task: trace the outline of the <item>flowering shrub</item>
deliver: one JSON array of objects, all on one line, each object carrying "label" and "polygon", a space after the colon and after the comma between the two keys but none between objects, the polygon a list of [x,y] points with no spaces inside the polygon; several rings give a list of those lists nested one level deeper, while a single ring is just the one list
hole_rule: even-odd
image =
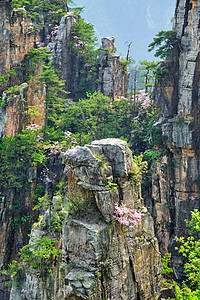
[{"label": "flowering shrub", "polygon": [[26,125],[26,130],[38,130],[42,127],[37,124],[33,124],[35,123],[31,124],[27,126]]},{"label": "flowering shrub", "polygon": [[132,104],[135,100],[135,105],[139,108],[140,106],[143,109],[145,109],[151,106],[151,102],[149,96],[149,94],[144,91],[146,90],[140,90],[138,94],[137,94],[135,99],[134,99],[133,95],[131,99]]},{"label": "flowering shrub", "polygon": [[192,200],[198,200],[199,198],[197,195],[195,196],[190,196],[189,199]]},{"label": "flowering shrub", "polygon": [[[58,26],[56,23],[54,26],[49,29],[51,30],[50,33],[46,36],[48,37],[46,37],[49,42],[53,42],[54,41],[58,31]],[[49,27],[53,25],[51,24],[49,24]]]},{"label": "flowering shrub", "polygon": [[69,98],[70,99],[66,99],[66,102],[64,104],[66,107],[67,110],[69,106],[75,102],[73,100]]},{"label": "flowering shrub", "polygon": [[119,222],[127,226],[133,227],[133,225],[137,224],[137,223],[141,218],[142,214],[141,213],[136,211],[135,209],[131,209],[126,207],[126,204],[121,203],[123,204],[119,205],[117,202],[117,204],[115,204],[115,209],[113,217]]}]

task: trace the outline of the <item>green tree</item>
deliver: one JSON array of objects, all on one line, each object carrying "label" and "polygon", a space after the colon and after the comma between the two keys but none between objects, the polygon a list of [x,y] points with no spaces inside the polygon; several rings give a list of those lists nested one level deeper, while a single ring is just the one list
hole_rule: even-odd
[{"label": "green tree", "polygon": [[152,85],[152,80],[153,82],[155,68],[156,68],[158,64],[159,63],[154,61],[150,62],[146,60],[143,61],[139,61],[140,65],[139,70],[141,70],[140,76],[142,77],[143,86],[144,86],[146,94],[148,91],[149,93],[149,89]]},{"label": "green tree", "polygon": [[[187,280],[180,285],[180,284],[175,281],[168,280],[168,284],[173,284],[175,288],[175,299],[173,298],[172,300],[200,300],[200,211],[196,209],[192,213],[191,221],[186,220],[186,223],[189,228],[189,235],[187,238],[181,237],[176,237],[176,241],[180,244],[176,249],[181,254],[185,257],[186,261],[184,265],[184,271],[186,275]],[[168,275],[171,273],[172,269],[168,267],[169,261],[170,263],[171,254],[167,253],[163,261],[163,274]]]},{"label": "green tree", "polygon": [[81,145],[88,143],[95,139],[109,138],[120,138],[122,137],[130,143],[133,150],[138,154],[150,148],[150,144],[154,142],[160,133],[160,131],[154,126],[154,122],[158,120],[159,114],[157,109],[150,102],[148,107],[142,107],[142,102],[137,102],[137,112],[133,113],[132,110],[132,104],[128,98],[122,98],[115,101],[99,92],[95,92],[87,98],[81,99],[79,101],[68,106],[65,113],[61,115],[61,117],[58,123],[62,131],[70,130],[74,134]]},{"label": "green tree", "polygon": [[35,20],[39,15],[43,17],[45,21],[46,20],[53,17],[57,18],[64,14],[69,10],[68,5],[70,4],[74,4],[72,0],[53,0],[49,1],[45,0],[13,0],[12,3],[13,8],[20,8],[24,7],[27,12],[31,14],[31,18]]},{"label": "green tree", "polygon": [[192,217],[191,221],[186,221],[188,227],[190,228],[189,232],[189,236],[186,240],[182,237],[176,239],[181,245],[178,250],[183,256],[187,258],[187,261],[184,266],[186,275],[190,283],[191,288],[196,290],[197,289],[198,289],[200,294],[200,212],[196,208],[192,213]]},{"label": "green tree", "polygon": [[165,59],[173,56],[174,50],[179,43],[179,39],[177,37],[177,32],[172,30],[168,30],[170,31],[159,31],[155,38],[153,38],[153,42],[147,47],[149,47],[148,51],[152,51],[154,48],[158,48],[157,49],[155,53],[155,57],[160,57],[161,59]]}]

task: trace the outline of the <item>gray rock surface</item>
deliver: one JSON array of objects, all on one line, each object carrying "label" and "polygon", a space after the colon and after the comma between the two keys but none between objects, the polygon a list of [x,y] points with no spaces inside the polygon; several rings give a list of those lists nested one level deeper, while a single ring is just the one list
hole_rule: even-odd
[{"label": "gray rock surface", "polygon": [[99,59],[100,63],[99,74],[99,79],[98,90],[102,92],[105,95],[113,98],[117,98],[123,96],[127,96],[129,81],[129,73],[127,73],[126,69],[122,62],[120,62],[120,56],[114,54],[115,50],[114,41],[115,43],[115,37],[107,37],[102,39],[102,47],[100,50]]},{"label": "gray rock surface", "polygon": [[[69,188],[69,199],[73,204],[74,194],[80,202],[80,211],[71,211],[63,224],[62,239],[62,263],[55,266],[52,278],[40,278],[33,272],[27,273],[21,284],[26,291],[26,300],[40,300],[55,299],[76,300],[81,299],[134,300],[158,300],[160,287],[161,262],[157,239],[155,237],[153,220],[145,207],[143,207],[140,188],[129,175],[132,170],[133,162],[130,151],[126,142],[115,139],[107,139],[94,142],[90,145],[74,148],[61,155],[71,166],[71,170],[68,174]],[[122,202],[129,208],[135,208],[142,213],[141,219],[135,226],[131,227],[121,224],[113,218],[115,204]],[[10,300],[19,299],[19,293],[13,286]],[[101,159],[104,163],[98,164],[99,160],[95,158],[96,153],[101,153]],[[39,234],[36,229],[32,229],[31,237]],[[118,172],[122,177],[116,178]],[[95,180],[95,176],[100,177]],[[82,208],[82,203],[86,204]]]},{"label": "gray rock surface", "polygon": [[[165,66],[169,73],[160,80],[156,80],[152,95],[156,102],[156,105],[162,109],[163,117],[158,125],[160,126],[164,135],[167,136],[167,145],[171,152],[174,166],[168,166],[165,171],[165,177],[168,181],[164,183],[156,175],[153,182],[153,195],[156,211],[156,221],[157,235],[160,241],[161,249],[164,252],[170,250],[173,254],[173,260],[175,273],[177,277],[182,279],[183,273],[183,262],[174,249],[176,245],[174,237],[176,235],[180,236],[187,235],[187,231],[185,219],[190,218],[191,212],[194,208],[200,208],[198,180],[200,172],[199,163],[200,132],[199,121],[200,117],[199,108],[199,102],[200,96],[199,92],[200,82],[199,72],[200,60],[199,50],[200,38],[199,16],[200,6],[199,0],[195,1],[191,0],[179,0],[176,4],[176,8],[173,27],[177,34],[180,44],[173,56],[165,62]],[[166,210],[166,207],[170,202],[171,208]]]}]

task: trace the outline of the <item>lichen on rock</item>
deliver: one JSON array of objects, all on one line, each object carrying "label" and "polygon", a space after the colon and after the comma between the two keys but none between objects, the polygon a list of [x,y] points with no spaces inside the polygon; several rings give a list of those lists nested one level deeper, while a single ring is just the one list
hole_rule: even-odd
[{"label": "lichen on rock", "polygon": [[[39,278],[33,273],[25,274],[25,279],[22,284],[23,288],[27,291],[26,297],[31,300],[52,298],[57,299],[111,299],[153,299],[158,300],[160,285],[161,264],[158,243],[154,233],[153,219],[143,205],[140,185],[135,183],[129,175],[133,166],[133,160],[126,142],[116,139],[104,139],[82,147],[75,147],[62,154],[63,163],[68,163],[71,167],[68,177],[69,190],[68,201],[73,203],[75,195],[81,206],[75,211],[69,209],[67,217],[63,223],[62,240],[62,263],[55,266],[53,273],[54,282],[47,278]],[[127,226],[115,221],[113,216],[116,203],[124,203],[127,207],[136,209],[142,213],[142,217],[135,226]],[[16,299],[17,290],[13,286],[10,299]],[[106,161],[104,166],[102,160]],[[48,289],[45,284],[49,285]]]}]

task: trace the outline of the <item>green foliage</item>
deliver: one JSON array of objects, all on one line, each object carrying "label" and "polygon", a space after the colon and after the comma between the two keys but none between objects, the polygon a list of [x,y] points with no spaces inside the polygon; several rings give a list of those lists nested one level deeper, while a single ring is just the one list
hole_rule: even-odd
[{"label": "green foliage", "polygon": [[[94,26],[91,24],[87,22],[82,18],[79,18],[73,26],[72,30],[73,46],[79,41],[83,42],[83,44],[81,43],[82,46],[78,47],[74,47],[78,50],[76,51],[80,50],[80,53],[84,54],[83,53],[84,49],[86,52],[92,52],[92,50],[95,50],[95,46],[97,45],[97,38],[95,37],[95,33]],[[89,53],[88,54],[86,53],[88,60],[89,58]]]},{"label": "green foliage", "polygon": [[[20,11],[25,15],[30,14],[32,19],[35,20],[39,20],[39,16],[43,18],[43,23],[53,17],[54,19],[59,20],[61,16],[67,12],[67,5],[72,3],[73,5],[73,1],[69,0],[61,0],[63,1],[57,0],[53,0],[49,1],[45,0],[13,0],[12,3],[13,8],[18,9],[20,9],[24,7],[25,10]],[[42,22],[38,24],[42,25]]]},{"label": "green foliage", "polygon": [[169,266],[171,261],[171,253],[165,253],[165,254],[162,258],[162,274],[164,275],[168,274],[167,275],[173,272],[172,268]]},{"label": "green foliage", "polygon": [[97,43],[97,39],[95,36],[94,26],[89,23],[85,22],[84,18],[79,18],[73,26],[72,31],[72,37],[71,46],[73,51],[79,58],[82,65],[82,69],[80,71],[78,78],[76,78],[77,74],[74,74],[75,79],[79,79],[79,82],[77,86],[76,93],[80,96],[85,95],[87,91],[92,89],[94,85],[93,83],[96,79],[98,63],[98,55],[99,51],[96,47]]},{"label": "green foliage", "polygon": [[20,265],[18,261],[14,260],[8,265],[8,269],[6,270],[1,270],[0,273],[4,274],[5,275],[10,276],[12,280],[17,276],[18,277],[20,277],[20,273],[21,274],[23,269],[21,265]]},{"label": "green foliage", "polygon": [[[175,288],[175,300],[195,300],[200,299],[200,254],[199,256],[200,250],[200,212],[196,208],[192,213],[191,221],[186,220],[186,224],[190,229],[188,238],[180,237],[176,237],[176,241],[179,243],[179,247],[176,247],[176,250],[185,257],[187,261],[184,265],[185,272],[186,274],[187,280],[180,285],[175,281],[171,281]],[[162,272],[164,275],[168,275],[173,271],[169,266],[171,257],[171,253],[167,253],[162,260]]]},{"label": "green foliage", "polygon": [[[155,48],[157,48],[155,53],[155,57],[159,57],[162,60],[165,60],[174,56],[178,46],[179,46],[179,40],[177,36],[177,32],[172,30],[168,30],[170,31],[160,31],[153,40],[153,42],[147,47],[149,47],[148,51],[152,51]],[[163,62],[164,61],[159,61],[161,62],[158,62],[153,71],[153,75],[158,79],[160,79],[165,76],[169,74],[169,70],[168,70]]]},{"label": "green foliage", "polygon": [[108,184],[104,187],[111,189],[109,190],[113,189],[117,189],[117,187],[118,187],[116,183],[113,183],[108,181]]},{"label": "green foliage", "polygon": [[35,77],[35,73],[37,73],[37,70],[40,69],[42,70],[42,67],[44,67],[45,62],[48,57],[50,56],[47,52],[48,48],[46,47],[41,47],[39,48],[33,48],[28,52],[30,53],[26,54],[24,59],[21,65],[20,64],[20,68],[24,69],[25,71],[24,77],[27,83],[30,79],[31,79]]},{"label": "green foliage", "polygon": [[184,284],[180,287],[176,282],[174,282],[175,290],[175,300],[199,300],[200,298],[200,290],[194,290],[194,291],[189,288],[186,284]]},{"label": "green foliage", "polygon": [[[47,228],[47,225],[49,231],[54,233],[56,232],[60,233],[62,230],[62,224],[66,215],[66,208],[64,205],[64,197],[59,191],[55,192],[53,199],[47,192],[43,197],[39,197],[37,203],[34,207],[33,210],[38,210],[40,213],[39,219],[40,221],[41,222],[34,224],[38,226],[40,223],[40,225],[43,229]],[[50,218],[48,224],[47,224],[42,221],[45,215],[41,215],[41,212],[45,212],[48,210],[49,212],[49,216]]]},{"label": "green foliage", "polygon": [[95,139],[109,138],[110,137],[127,139],[135,153],[139,154],[149,148],[151,143],[152,142],[161,137],[160,130],[158,135],[157,129],[154,125],[154,121],[158,120],[159,115],[157,110],[152,104],[152,106],[140,111],[140,117],[137,117],[138,112],[134,115],[131,111],[131,105],[128,99],[122,98],[115,101],[105,96],[101,92],[96,92],[85,99],[80,99],[79,102],[71,104],[67,109],[65,114],[62,115],[58,123],[63,131],[68,130],[75,134],[78,142],[83,145],[84,136],[87,136],[86,143],[88,143]]},{"label": "green foliage", "polygon": [[133,169],[130,173],[132,176],[136,184],[139,184],[137,183],[141,182],[142,174],[146,172],[148,165],[147,161],[143,161],[143,154],[138,155],[140,156],[135,156],[134,154],[133,159],[133,163],[134,161]]},{"label": "green foliage", "polygon": [[0,86],[2,86],[6,83],[7,83],[10,77],[14,75],[14,76],[18,75],[12,70],[7,70],[4,75],[0,76]]},{"label": "green foliage", "polygon": [[70,191],[66,194],[67,202],[67,209],[70,215],[77,215],[81,213],[82,211],[86,210],[86,208],[90,207],[90,205],[87,199],[84,198],[83,195],[81,195],[77,189],[73,187],[74,188],[70,188]]},{"label": "green foliage", "polygon": [[196,208],[192,213],[192,217],[191,221],[187,221],[187,225],[190,229],[189,233],[189,237],[185,240],[183,237],[177,238],[177,241],[181,244],[178,250],[183,256],[187,258],[187,261],[184,266],[185,270],[186,276],[188,279],[192,288],[196,290],[197,288],[200,292],[200,254],[199,256],[200,250],[200,213]]},{"label": "green foliage", "polygon": [[23,130],[22,133],[17,135],[16,137],[10,136],[0,140],[0,183],[4,189],[16,188],[17,189],[22,188],[24,184],[28,184],[27,175],[27,171],[29,167],[35,165],[39,164],[43,164],[46,158],[44,154],[44,151],[40,144],[38,140],[38,134],[39,134],[37,130]]},{"label": "green foliage", "polygon": [[53,67],[51,63],[42,67],[44,67],[44,69],[39,78],[39,80],[42,84],[46,86],[45,110],[45,122],[46,130],[49,125],[52,129],[52,127],[56,127],[57,130],[57,125],[60,117],[65,111],[66,106],[65,105],[66,100],[65,98],[67,93],[64,89],[64,81],[60,80],[59,76],[58,75],[58,71],[54,68]]},{"label": "green foliage", "polygon": [[132,58],[130,58],[127,60],[126,60],[122,57],[121,56],[120,61],[123,65],[124,67],[124,71],[127,72],[127,67],[132,64],[134,63],[132,62],[134,62]]},{"label": "green foliage", "polygon": [[139,61],[140,65],[139,70],[141,70],[141,74],[140,75],[142,78],[143,87],[145,88],[145,92],[148,92],[150,87],[152,86],[153,78],[154,80],[155,70],[158,64],[159,63],[154,61],[150,62],[146,60],[145,60],[143,61]]},{"label": "green foliage", "polygon": [[32,238],[32,242],[22,248],[19,253],[19,257],[18,261],[14,260],[9,264],[7,269],[0,272],[4,274],[10,276],[12,280],[16,280],[20,278],[20,277],[24,271],[30,272],[30,267],[39,271],[41,277],[45,276],[48,274],[52,274],[51,268],[52,264],[55,260],[55,258],[58,258],[62,251],[57,247],[58,241],[57,239],[48,237],[44,235],[44,236]]},{"label": "green foliage", "polygon": [[174,48],[178,44],[177,33],[176,31],[170,30],[168,31],[160,31],[153,40],[153,42],[147,47],[149,47],[148,51],[152,51],[155,47],[157,47],[156,54],[155,52],[155,57],[160,57],[161,59],[165,59],[171,57],[172,57]]}]

